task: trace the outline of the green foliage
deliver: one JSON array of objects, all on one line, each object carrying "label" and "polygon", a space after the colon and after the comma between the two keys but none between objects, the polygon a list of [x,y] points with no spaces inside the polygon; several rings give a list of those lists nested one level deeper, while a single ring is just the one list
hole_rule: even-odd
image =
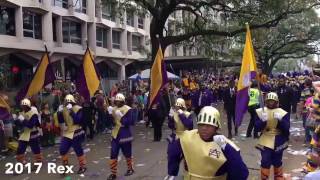
[{"label": "green foliage", "polygon": [[[163,49],[173,44],[183,43],[187,46],[192,46],[197,45],[197,48],[202,50],[203,54],[209,56],[219,55],[223,57],[228,57],[232,59],[239,59],[237,49],[241,49],[244,37],[245,27],[245,22],[249,23],[253,33],[255,47],[257,51],[258,59],[264,70],[272,68],[279,59],[291,58],[306,56],[315,52],[312,43],[319,39],[319,23],[315,12],[311,9],[320,5],[319,0],[263,0],[226,0],[222,1],[204,0],[101,0],[105,4],[114,3],[116,11],[120,16],[125,10],[140,13],[147,13],[151,16],[150,31],[152,50],[152,56],[154,56],[158,46],[158,41],[155,35],[158,35]],[[175,29],[174,33],[169,33],[167,26],[168,22],[174,25]],[[175,17],[176,13],[182,13],[182,18]],[[296,41],[304,41],[299,43]],[[169,17],[174,17],[173,20]]]}]

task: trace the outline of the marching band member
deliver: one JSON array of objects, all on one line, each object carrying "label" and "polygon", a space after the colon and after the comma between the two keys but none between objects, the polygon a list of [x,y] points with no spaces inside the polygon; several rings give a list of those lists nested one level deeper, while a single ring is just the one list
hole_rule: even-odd
[{"label": "marching band member", "polygon": [[[191,115],[191,113],[186,110],[186,105],[184,99],[180,98],[179,97],[176,101],[174,110],[172,109],[170,110],[168,124],[169,127],[172,131],[171,135],[167,137],[168,143],[169,141],[168,145],[167,152],[172,151],[169,149],[174,148],[173,142],[177,140],[182,133],[186,130],[192,130],[193,128],[193,121]],[[176,163],[180,164],[180,161],[175,161],[171,162],[172,158],[169,158],[169,153],[168,156],[168,166],[167,164],[168,170],[168,175],[165,179],[170,179],[170,176],[177,176],[178,172],[178,169],[175,169],[169,167],[171,166],[176,166],[175,162]],[[176,170],[174,171],[170,172],[172,171],[170,170]]]},{"label": "marching band member", "polygon": [[117,106],[113,108],[112,113],[113,118],[115,126],[114,127],[111,134],[112,138],[111,145],[111,150],[110,163],[111,173],[108,178],[108,180],[115,180],[117,177],[117,171],[118,157],[120,149],[126,158],[128,169],[124,176],[131,176],[134,172],[133,168],[132,155],[132,143],[133,137],[130,128],[130,126],[134,125],[134,120],[132,116],[132,111],[130,107],[125,104],[125,97],[122,93],[118,93],[115,98],[115,104]]},{"label": "marching band member", "polygon": [[65,105],[59,107],[58,118],[59,123],[62,128],[62,137],[60,145],[60,154],[62,158],[62,161],[63,165],[68,165],[69,161],[68,160],[68,152],[71,146],[74,150],[78,158],[79,164],[78,174],[81,174],[85,172],[87,168],[86,167],[86,160],[83,149],[81,145],[84,140],[85,136],[85,134],[83,130],[80,125],[82,120],[82,107],[78,105],[76,105],[76,102],[73,95],[69,94],[65,96]]},{"label": "marching band member", "polygon": [[38,117],[40,116],[31,108],[31,104],[30,100],[25,98],[21,102],[21,108],[22,110],[21,114],[17,117],[13,117],[17,120],[16,122],[21,125],[23,126],[23,131],[20,135],[18,142],[18,146],[16,158],[18,162],[20,162],[24,164],[26,163],[25,158],[25,152],[28,145],[30,146],[32,151],[34,155],[34,161],[37,162],[42,162],[43,157],[42,156],[40,148],[40,135],[38,129],[40,127],[40,123]]},{"label": "marching band member", "polygon": [[[220,113],[214,107],[206,106],[200,110],[198,117],[197,122],[199,128],[191,131],[184,131],[174,143],[173,147],[168,152],[169,157],[171,162],[175,162],[169,171],[174,172],[179,168],[179,162],[182,156],[185,160],[185,170],[184,180],[222,179],[235,180],[246,180],[248,176],[248,170],[241,157],[239,148],[232,142],[224,136],[217,133],[217,130],[221,127],[220,120]],[[172,175],[169,180],[174,179]]]},{"label": "marching band member", "polygon": [[255,126],[258,132],[262,132],[258,142],[257,148],[261,151],[261,179],[265,180],[269,179],[270,173],[270,168],[272,164],[274,167],[274,180],[282,180],[284,179],[283,175],[282,162],[283,151],[288,147],[289,133],[290,123],[289,114],[285,111],[279,107],[279,102],[277,94],[273,92],[267,93],[266,102],[266,106],[264,109],[260,108],[256,110],[258,117],[256,121]]}]

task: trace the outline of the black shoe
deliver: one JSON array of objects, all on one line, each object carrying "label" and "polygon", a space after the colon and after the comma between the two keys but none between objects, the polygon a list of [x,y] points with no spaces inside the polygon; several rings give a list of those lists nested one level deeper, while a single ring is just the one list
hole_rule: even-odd
[{"label": "black shoe", "polygon": [[228,134],[228,139],[232,139],[232,134]]},{"label": "black shoe", "polygon": [[114,174],[110,174],[108,178],[106,179],[109,180],[116,180],[117,176]]},{"label": "black shoe", "polygon": [[247,133],[246,137],[248,138],[252,137],[252,135],[248,135]]},{"label": "black shoe", "polygon": [[85,167],[80,167],[78,171],[77,170],[77,174],[82,174],[88,169]]},{"label": "black shoe", "polygon": [[134,170],[133,169],[131,170],[127,170],[127,171],[124,176],[129,176],[133,174],[134,174]]}]

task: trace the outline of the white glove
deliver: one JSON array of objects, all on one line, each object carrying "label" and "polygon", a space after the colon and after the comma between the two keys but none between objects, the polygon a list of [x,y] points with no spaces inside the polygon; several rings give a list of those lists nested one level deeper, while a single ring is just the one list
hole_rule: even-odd
[{"label": "white glove", "polygon": [[23,121],[24,120],[24,116],[20,114],[18,117],[18,120]]},{"label": "white glove", "polygon": [[12,114],[13,119],[16,120],[17,119],[17,115],[16,114]]},{"label": "white glove", "polygon": [[274,118],[280,121],[281,119],[281,115],[280,114],[275,112],[273,115]]},{"label": "white glove", "polygon": [[69,104],[65,107],[69,110],[72,109],[72,104]]},{"label": "white glove", "polygon": [[109,114],[112,114],[113,108],[114,107],[110,106],[107,108]]},{"label": "white glove", "polygon": [[174,115],[174,111],[171,107],[169,114],[170,117],[173,117]]},{"label": "white glove", "polygon": [[262,112],[261,116],[261,120],[264,122],[268,120],[268,114],[266,112]]},{"label": "white glove", "polygon": [[226,141],[226,137],[223,135],[216,135],[212,137],[214,138],[213,139],[215,143],[216,143],[224,150],[226,146],[227,142]]},{"label": "white glove", "polygon": [[115,113],[116,115],[117,116],[121,118],[123,115],[120,111],[121,110],[117,110]]},{"label": "white glove", "polygon": [[58,108],[58,111],[61,112],[63,111],[63,106],[61,104]]},{"label": "white glove", "polygon": [[179,109],[178,112],[180,114],[184,113],[183,112],[183,110]]}]

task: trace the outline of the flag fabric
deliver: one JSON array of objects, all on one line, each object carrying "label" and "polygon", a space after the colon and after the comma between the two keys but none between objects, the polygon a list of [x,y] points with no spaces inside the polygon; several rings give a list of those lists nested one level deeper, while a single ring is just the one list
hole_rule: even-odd
[{"label": "flag fabric", "polygon": [[85,101],[90,101],[90,99],[98,89],[100,84],[100,81],[99,76],[94,63],[94,59],[92,55],[91,50],[87,48],[83,57],[83,63],[77,76],[76,85],[78,93],[83,97]]},{"label": "flag fabric", "polygon": [[160,92],[164,85],[168,83],[168,79],[167,75],[166,66],[164,62],[164,58],[162,52],[161,46],[159,46],[153,65],[152,64],[150,79],[151,80],[150,84],[149,103],[149,109],[151,108],[153,104],[157,102],[159,100]]},{"label": "flag fabric", "polygon": [[235,118],[237,127],[238,126],[240,126],[244,115],[248,108],[249,95],[248,91],[250,87],[250,83],[252,79],[256,78],[257,74],[257,68],[251,37],[250,29],[248,24],[247,23],[247,28],[245,46],[244,48],[242,62],[240,75],[237,86],[236,105],[236,113]]},{"label": "flag fabric", "polygon": [[16,99],[17,103],[19,104],[19,103],[22,99],[26,97],[29,98],[36,94],[40,92],[42,88],[51,83],[54,82],[55,78],[55,76],[51,66],[48,52],[46,50],[40,61],[40,63],[38,65],[31,81],[18,92]]},{"label": "flag fabric", "polygon": [[5,109],[8,111],[10,111],[10,106],[9,105],[4,98],[0,95],[0,108],[4,108]]}]

